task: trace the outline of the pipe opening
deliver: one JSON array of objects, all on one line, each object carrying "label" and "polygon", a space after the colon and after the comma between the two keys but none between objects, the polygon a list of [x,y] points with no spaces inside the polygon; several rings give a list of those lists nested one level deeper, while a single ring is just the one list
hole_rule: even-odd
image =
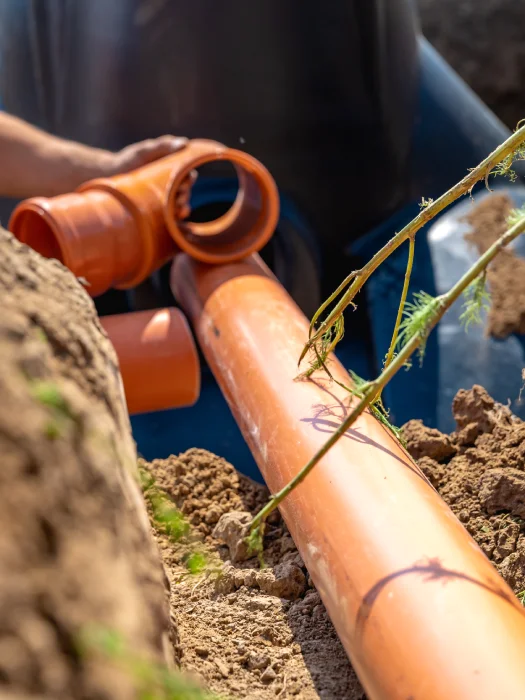
[{"label": "pipe opening", "polygon": [[[205,183],[207,188],[210,192],[209,196],[204,198],[206,202],[202,202],[202,197],[198,195],[190,198],[191,210],[189,216],[181,220],[187,226],[191,223],[193,233],[199,236],[199,225],[215,222],[225,216],[231,209],[238,195],[239,187],[239,179],[234,165],[229,161],[216,161],[209,163],[205,163],[194,170],[198,174],[196,187],[197,191],[200,183]],[[229,188],[228,197],[224,197],[221,193],[221,189],[224,182],[232,183]],[[204,236],[209,235],[204,228]]]},{"label": "pipe opening", "polygon": [[[254,176],[242,167],[227,160],[217,160],[212,162],[204,163],[196,169],[199,177],[208,179],[212,177],[219,182],[224,178],[233,179],[237,181],[237,191],[233,201],[215,201],[213,207],[199,207],[184,220],[177,220],[176,214],[174,224],[178,226],[186,241],[198,246],[213,247],[228,245],[233,245],[251,235],[252,231],[258,229],[258,224],[263,208],[261,186]],[[175,197],[176,200],[180,195],[180,190]]]},{"label": "pipe opening", "polygon": [[[176,173],[168,187],[165,211],[165,222],[172,238],[183,251],[203,262],[217,264],[240,259],[262,248],[273,234],[279,216],[279,202],[277,189],[269,174],[258,161],[243,152],[227,149],[222,153],[201,156],[184,170]],[[203,210],[195,213],[183,222],[177,215],[189,171],[200,168],[206,164],[221,168],[223,173],[226,166],[235,171],[238,184],[237,193],[232,205],[225,211],[227,203],[223,198],[223,208],[218,216],[212,220],[202,221]]]},{"label": "pipe opening", "polygon": [[60,245],[50,222],[48,222],[42,214],[37,211],[28,209],[20,212],[17,217],[12,227],[13,231],[18,239],[39,253],[44,257],[58,260],[64,264],[64,256]]}]

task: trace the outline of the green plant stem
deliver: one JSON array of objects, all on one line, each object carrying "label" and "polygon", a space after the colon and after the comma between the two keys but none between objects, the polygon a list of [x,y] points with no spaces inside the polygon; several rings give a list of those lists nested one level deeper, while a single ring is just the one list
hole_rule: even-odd
[{"label": "green plant stem", "polygon": [[401,323],[408,293],[409,285],[413,266],[415,246],[415,235],[409,239],[409,249],[407,265],[405,275],[403,288],[392,337],[390,345],[384,366],[387,367],[392,361],[394,357]]},{"label": "green plant stem", "polygon": [[254,530],[262,524],[270,514],[306,477],[337,441],[344,435],[357,419],[381,393],[383,389],[392,378],[406,363],[450,307],[476,278],[484,271],[500,250],[525,231],[525,216],[503,234],[477,261],[449,291],[437,298],[437,303],[433,313],[429,318],[425,331],[414,336],[407,342],[389,365],[385,367],[379,377],[368,384],[362,397],[342,423],[311,459],[283,489],[271,497],[269,501],[256,515],[250,524],[250,531]]},{"label": "green plant stem", "polygon": [[[476,167],[471,170],[462,180],[437,199],[421,210],[418,215],[379,250],[366,265],[354,274],[354,278],[349,288],[337,303],[327,317],[315,331],[313,329],[299,359],[299,364],[309,350],[319,339],[341,316],[374,271],[407,239],[414,236],[418,231],[438,214],[460,197],[470,192],[477,182],[484,179],[486,183],[491,172],[500,162],[515,152],[520,145],[525,141],[525,125],[516,131]],[[334,301],[337,295],[335,291],[331,298]],[[325,301],[324,308],[329,304]]]},{"label": "green plant stem", "polygon": [[332,294],[330,297],[327,298],[317,310],[312,318],[310,325],[310,332],[312,332],[320,316],[326,309],[342,292],[358,275],[360,271],[354,271],[349,274]]}]

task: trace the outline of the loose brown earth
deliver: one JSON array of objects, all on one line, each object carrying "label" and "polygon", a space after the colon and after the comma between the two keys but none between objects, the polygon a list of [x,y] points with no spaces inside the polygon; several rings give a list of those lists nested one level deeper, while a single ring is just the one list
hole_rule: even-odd
[{"label": "loose brown earth", "polygon": [[[190,450],[186,454],[147,465],[160,485],[189,520],[217,568],[225,566],[222,575],[199,580],[188,576],[185,561],[195,543],[173,543],[164,533],[156,534],[171,583],[171,606],[179,629],[182,667],[198,676],[207,687],[235,699],[283,697],[354,699],[365,697],[286,528],[280,520],[273,524],[264,557],[269,568],[260,572],[256,561],[231,565],[227,548],[213,536],[214,527],[224,512],[255,511],[267,497],[266,489],[241,476],[224,460],[201,450]],[[525,587],[525,423],[514,417],[507,408],[495,403],[480,386],[468,391],[460,391],[452,404],[458,430],[449,436],[428,428],[419,421],[412,421],[403,428],[408,450],[496,568],[518,595]]]},{"label": "loose brown earth", "polygon": [[[228,462],[203,450],[193,449],[177,458],[155,461],[147,467],[155,477],[157,485],[166,492],[188,520],[212,563],[209,578],[188,576],[185,561],[197,543],[184,541],[175,542],[161,532],[157,532],[157,539],[171,583],[171,606],[178,628],[183,669],[199,677],[206,686],[226,697],[253,699],[284,698],[359,700],[365,697],[362,689],[292,540],[280,518],[273,522],[268,534],[264,558],[267,568],[261,571],[255,559],[239,564],[231,565],[228,549],[212,534],[223,513],[243,511],[255,512],[269,497],[266,488],[239,474]],[[222,572],[216,575],[213,564]]]},{"label": "loose brown earth", "polygon": [[[160,560],[151,541],[144,507],[134,479],[135,459],[114,354],[97,321],[93,304],[73,277],[57,263],[44,261],[0,231],[0,290],[4,307],[0,320],[0,447],[3,458],[0,483],[0,700],[31,697],[82,700],[109,699],[127,700],[136,697],[136,678],[102,653],[86,654],[78,649],[79,633],[92,622],[120,631],[133,651],[158,663],[180,658],[182,669],[197,677],[207,688],[228,698],[314,698],[362,700],[365,696],[285,526],[277,515],[269,527],[264,556],[267,567],[260,571],[256,559],[234,564],[216,528],[224,513],[254,513],[267,498],[266,489],[242,476],[224,460],[199,450],[147,465],[159,486],[191,524],[191,534],[176,541],[157,528],[155,536],[170,586],[170,622]],[[413,420],[404,430],[409,450],[431,481],[516,593],[525,590],[525,424],[495,402],[480,387],[458,393],[453,406],[458,430],[448,437]],[[205,574],[189,575],[188,558],[197,551],[206,556]]]},{"label": "loose brown earth", "polygon": [[416,459],[428,478],[516,594],[525,590],[525,423],[513,416],[508,408],[494,402],[483,388],[476,386],[471,390],[458,392],[453,403],[453,411],[457,424],[457,431],[447,436],[434,429],[427,428],[419,421],[410,421],[403,430],[409,452]]},{"label": "loose brown earth", "polygon": [[[491,298],[487,327],[487,333],[502,340],[513,333],[525,334],[525,260],[514,253],[511,248],[501,250],[489,267],[487,273],[487,280]],[[466,219],[472,228],[472,232],[466,235],[466,239],[475,245],[481,256],[508,228],[507,218],[514,207],[512,200],[505,194],[494,194],[481,201]]]}]

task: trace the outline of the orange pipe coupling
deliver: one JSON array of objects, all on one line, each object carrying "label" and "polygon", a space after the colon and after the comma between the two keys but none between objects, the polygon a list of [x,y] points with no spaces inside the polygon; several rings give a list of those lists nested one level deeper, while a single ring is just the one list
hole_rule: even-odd
[{"label": "orange pipe coupling", "polygon": [[[36,197],[23,202],[14,210],[8,226],[16,237],[46,257],[58,259],[78,277],[84,278],[89,284],[88,291],[94,297],[113,287],[120,289],[133,288],[181,250],[204,262],[214,264],[239,260],[260,249],[268,242],[276,227],[279,214],[279,198],[275,182],[265,167],[252,156],[210,140],[193,140],[180,151],[129,173],[87,182],[74,193],[50,198]],[[181,207],[181,201],[188,190],[192,171],[212,161],[229,161],[235,166],[239,182],[238,195],[230,210],[217,220],[204,223],[184,222],[185,207]]]},{"label": "orange pipe coupling", "polygon": [[118,359],[129,413],[134,414],[193,405],[199,397],[201,377],[199,358],[192,334],[183,313],[174,307],[158,310],[137,312],[101,317],[100,321],[115,349]]},{"label": "orange pipe coupling", "polygon": [[[282,514],[369,698],[384,700],[490,700],[497,698],[525,698],[525,614],[514,595],[398,442],[370,413],[364,413],[281,506]],[[182,256],[173,263],[172,288],[194,322],[198,340],[272,493],[284,487],[320,448],[348,412],[352,400],[348,393],[321,373],[309,381],[296,381],[297,360],[308,336],[308,322],[288,295],[256,258],[214,269]],[[332,374],[346,386],[352,381],[335,357],[330,364]]]}]

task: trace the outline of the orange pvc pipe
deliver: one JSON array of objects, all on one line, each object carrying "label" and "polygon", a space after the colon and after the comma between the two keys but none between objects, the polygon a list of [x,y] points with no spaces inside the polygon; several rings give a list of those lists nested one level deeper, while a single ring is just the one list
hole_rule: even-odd
[{"label": "orange pvc pipe", "polygon": [[[493,700],[497,698],[525,698],[525,613],[512,593],[454,515],[392,435],[368,413],[364,413],[303,481],[284,501],[280,509],[369,698],[383,700]],[[308,322],[286,292],[254,257],[244,262],[213,268],[180,256],[173,265],[172,288],[194,322],[198,340],[271,491],[275,494],[289,482],[325,442],[349,410],[350,395],[321,373],[310,381],[295,381],[298,358],[308,334]],[[347,386],[351,379],[335,357],[330,365],[333,375]]]},{"label": "orange pvc pipe", "polygon": [[129,413],[134,414],[193,405],[199,397],[201,378],[199,358],[193,338],[184,314],[176,308],[161,309],[101,317],[100,321],[115,349],[118,359]]},{"label": "orange pvc pipe", "polygon": [[[17,238],[45,256],[60,259],[76,276],[87,279],[89,293],[95,297],[112,287],[123,289],[133,288],[180,250],[185,251],[198,259],[212,264],[238,260],[262,248],[273,234],[279,217],[279,200],[277,188],[270,174],[260,162],[245,153],[208,140],[193,140],[180,151],[129,173],[112,177],[93,180],[82,185],[77,192],[48,199],[39,197],[24,201],[14,211],[8,226]],[[218,160],[230,161],[236,168],[239,181],[239,191],[235,202],[227,213],[215,221],[200,224],[182,221],[181,196],[187,191],[191,172],[204,164]]]}]

